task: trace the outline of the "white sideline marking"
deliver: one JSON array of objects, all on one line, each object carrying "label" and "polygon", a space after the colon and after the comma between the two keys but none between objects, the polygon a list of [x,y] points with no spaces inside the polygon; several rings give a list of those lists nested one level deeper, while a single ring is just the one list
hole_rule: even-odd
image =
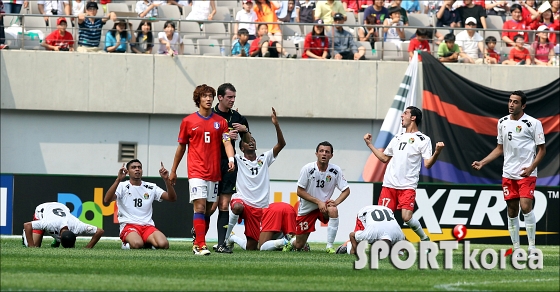
[{"label": "white sideline marking", "polygon": [[533,282],[539,282],[556,281],[559,279],[555,278],[546,278],[544,279],[536,279],[514,280],[505,280],[495,281],[473,282],[461,282],[446,284],[435,285],[434,288],[437,289],[449,291],[480,291],[480,289],[472,290],[467,290],[461,287],[462,286],[486,285],[489,284],[497,284],[503,283],[505,284],[510,283]]}]

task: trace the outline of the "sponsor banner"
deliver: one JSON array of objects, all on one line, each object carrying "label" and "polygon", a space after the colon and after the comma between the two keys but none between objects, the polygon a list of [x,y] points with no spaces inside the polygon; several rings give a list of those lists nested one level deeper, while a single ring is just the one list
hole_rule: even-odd
[{"label": "sponsor banner", "polygon": [[12,175],[0,175],[0,234],[5,234],[12,235],[12,223],[13,209],[12,205],[13,199],[13,184],[14,184]]},{"label": "sponsor banner", "polygon": [[[416,193],[416,205],[413,217],[419,220],[432,241],[449,240],[454,240],[452,232],[455,226],[460,224],[467,226],[467,233],[464,239],[474,243],[497,244],[511,244],[507,223],[507,207],[503,195],[503,191],[501,185],[460,185],[438,184],[419,184]],[[560,211],[559,204],[559,187],[537,186],[534,193],[535,199],[533,211],[537,220],[536,245],[556,245],[560,244],[559,235],[560,224],[557,215]],[[419,238],[412,230],[404,226],[400,215],[396,214],[397,219],[401,225],[408,240],[418,242]],[[522,245],[528,245],[527,240],[523,214],[519,216],[520,222],[520,239]],[[378,200],[381,189],[381,183],[376,183],[374,187],[374,203]]]},{"label": "sponsor banner", "polygon": [[[35,207],[43,202],[59,202],[67,205],[72,214],[84,222],[106,230],[104,236],[117,237],[119,233],[119,226],[116,215],[116,202],[107,205],[103,203],[103,198],[107,189],[115,182],[115,177],[83,176],[37,175],[14,175],[13,191],[14,197],[13,212],[13,234],[21,234],[24,223],[32,220]],[[188,179],[178,179],[175,187],[178,197],[177,202],[153,202],[153,219],[157,228],[169,237],[190,237],[190,231],[192,227],[192,220],[193,208],[189,201]],[[161,177],[147,177],[143,180],[155,183],[165,190],[165,185]],[[4,187],[4,179],[1,186]]]},{"label": "sponsor banner", "polygon": [[[364,206],[372,204],[373,184],[369,183],[353,182],[348,183],[351,191],[349,196],[343,203],[338,206],[339,214],[339,225],[335,242],[344,242],[348,240],[349,233],[353,231],[355,226],[357,212]],[[294,206],[299,200],[296,193],[297,187],[297,181],[271,181],[271,187],[270,202],[285,202]],[[308,241],[321,242],[327,242],[327,224],[323,225],[320,221],[316,221],[316,231],[310,234]],[[217,239],[217,231],[215,227],[215,223],[217,219],[217,212],[211,216],[211,225],[207,235],[207,239]],[[233,231],[238,235],[243,235],[245,230],[243,224],[239,224],[234,227]],[[331,199],[336,199],[341,192],[336,189]]]}]

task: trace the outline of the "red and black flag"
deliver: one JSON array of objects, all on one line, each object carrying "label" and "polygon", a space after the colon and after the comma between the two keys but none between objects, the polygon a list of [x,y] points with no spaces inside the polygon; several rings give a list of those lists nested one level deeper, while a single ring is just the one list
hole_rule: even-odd
[{"label": "red and black flag", "polygon": [[[431,169],[422,168],[420,180],[424,182],[441,182],[479,184],[501,184],[503,157],[497,159],[478,171],[471,168],[472,161],[479,161],[488,155],[497,145],[497,125],[498,119],[508,114],[508,101],[512,92],[517,89],[513,83],[511,91],[502,91],[486,87],[471,81],[453,72],[429,54],[422,52],[423,80],[423,118],[421,130],[431,137],[433,145],[438,141],[443,141],[446,146],[438,160]],[[523,90],[527,96],[527,105],[524,112],[541,121],[544,129],[547,153],[545,157],[538,167],[538,185],[547,186],[558,186],[560,182],[560,158],[559,154],[560,144],[560,78],[547,85],[535,89]]]}]

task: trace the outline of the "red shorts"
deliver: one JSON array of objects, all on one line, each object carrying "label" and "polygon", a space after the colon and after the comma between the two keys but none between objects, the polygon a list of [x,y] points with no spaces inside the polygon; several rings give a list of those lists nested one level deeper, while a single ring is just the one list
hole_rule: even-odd
[{"label": "red shorts", "polygon": [[243,205],[244,209],[243,213],[239,217],[239,223],[241,220],[245,220],[245,236],[254,240],[258,241],[260,236],[260,225],[263,212],[262,208],[257,208],[250,206],[240,199],[232,199],[230,203],[230,208],[233,209],[234,204],[238,203]]},{"label": "red shorts", "polygon": [[378,205],[387,207],[393,211],[403,209],[414,211],[415,201],[415,196],[416,194],[414,189],[395,189],[386,187],[382,187],[381,193],[378,201]]},{"label": "red shorts", "polygon": [[296,218],[297,214],[291,205],[284,203],[272,203],[269,207],[264,209],[263,212],[261,228],[261,232],[281,232],[284,234],[296,234]]},{"label": "red shorts", "polygon": [[[37,234],[42,235],[44,234],[44,230],[34,230],[36,229],[32,230],[32,234],[33,233]],[[34,221],[39,220],[36,215],[35,213],[33,216],[33,220],[31,221]]]},{"label": "red shorts", "polygon": [[364,227],[362,222],[361,222],[358,217],[356,220],[356,224],[355,227],[354,232],[359,231],[365,230],[365,227]]},{"label": "red shorts", "polygon": [[296,221],[297,225],[296,226],[296,235],[314,232],[316,230],[315,227],[316,220],[319,219],[322,223],[327,224],[329,220],[329,217],[324,217],[322,212],[318,209],[317,209],[307,214],[302,216],[297,216]]},{"label": "red shorts", "polygon": [[144,243],[146,243],[149,236],[156,231],[158,231],[158,229],[151,225],[144,225],[126,224],[121,233],[120,234],[120,238],[124,244],[125,242],[126,244],[126,238],[130,233],[134,232],[138,233],[141,237]]},{"label": "red shorts", "polygon": [[515,180],[506,178],[502,178],[502,183],[504,198],[505,201],[509,200],[522,198],[526,198],[534,200],[534,193],[536,182],[537,177],[526,177],[519,180]]}]

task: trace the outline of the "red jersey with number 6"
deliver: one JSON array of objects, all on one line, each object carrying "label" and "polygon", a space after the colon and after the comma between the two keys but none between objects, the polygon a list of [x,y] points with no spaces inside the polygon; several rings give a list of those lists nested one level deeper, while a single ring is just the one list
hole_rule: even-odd
[{"label": "red jersey with number 6", "polygon": [[209,117],[204,117],[196,112],[182,119],[178,141],[181,144],[188,144],[187,165],[188,179],[196,178],[208,181],[221,181],[221,175],[220,164],[221,160],[221,144],[225,141],[230,140],[227,121],[222,117],[212,112]]}]

